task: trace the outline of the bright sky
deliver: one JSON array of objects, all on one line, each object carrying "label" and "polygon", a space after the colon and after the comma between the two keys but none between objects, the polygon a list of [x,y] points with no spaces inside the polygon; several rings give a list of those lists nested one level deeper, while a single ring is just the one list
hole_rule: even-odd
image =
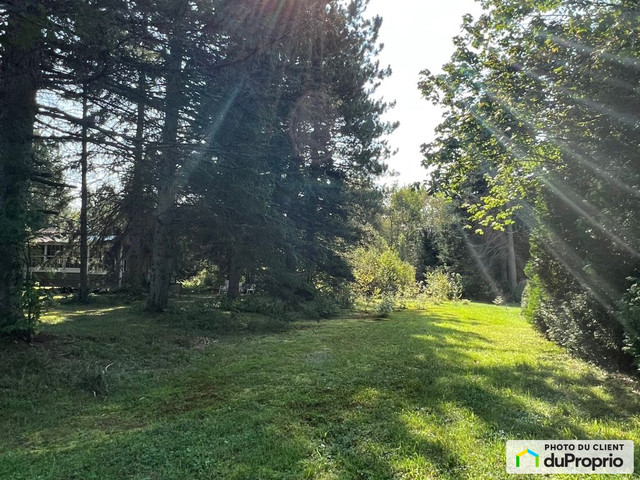
[{"label": "bright sky", "polygon": [[434,138],[434,128],[440,123],[442,111],[423,98],[417,88],[420,71],[426,68],[433,73],[440,72],[443,64],[447,62],[454,49],[452,38],[459,33],[463,15],[470,12],[476,19],[481,11],[481,6],[472,0],[371,0],[367,11],[371,15],[380,15],[383,19],[379,41],[385,45],[380,56],[381,66],[391,65],[393,75],[383,82],[377,93],[389,101],[396,100],[396,107],[388,113],[385,119],[391,121],[399,121],[401,126],[388,138],[393,151],[398,150],[397,154],[389,159],[389,168],[399,173],[398,177],[388,179],[385,183],[407,184],[425,180],[426,172],[420,165],[421,159],[420,146]]}]

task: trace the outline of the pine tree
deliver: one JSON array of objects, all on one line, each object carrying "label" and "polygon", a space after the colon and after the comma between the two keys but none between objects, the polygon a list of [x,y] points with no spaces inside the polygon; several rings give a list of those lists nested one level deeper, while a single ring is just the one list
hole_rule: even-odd
[{"label": "pine tree", "polygon": [[36,95],[42,79],[42,63],[44,8],[40,1],[28,0],[9,3],[4,11],[4,33],[0,38],[0,247],[3,253],[3,260],[0,264],[0,329],[9,329],[22,318],[21,293],[24,251],[28,224],[28,196],[34,171],[34,125],[37,112]]}]

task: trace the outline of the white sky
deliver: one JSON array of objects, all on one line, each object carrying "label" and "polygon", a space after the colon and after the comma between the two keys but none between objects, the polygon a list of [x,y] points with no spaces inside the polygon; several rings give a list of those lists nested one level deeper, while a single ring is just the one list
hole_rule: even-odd
[{"label": "white sky", "polygon": [[389,183],[407,184],[425,180],[427,172],[420,165],[421,159],[420,146],[434,138],[434,128],[440,123],[442,110],[423,99],[417,87],[419,72],[426,68],[433,73],[439,73],[443,64],[447,62],[454,49],[452,38],[459,33],[463,15],[470,12],[477,19],[482,9],[474,0],[371,0],[367,11],[369,15],[380,15],[383,19],[379,41],[385,45],[380,56],[381,66],[391,65],[393,73],[379,88],[378,93],[388,101],[396,100],[396,105],[385,117],[386,121],[400,121],[400,126],[389,138],[391,149],[399,152],[388,160],[389,169],[397,171],[400,176],[384,180]]}]

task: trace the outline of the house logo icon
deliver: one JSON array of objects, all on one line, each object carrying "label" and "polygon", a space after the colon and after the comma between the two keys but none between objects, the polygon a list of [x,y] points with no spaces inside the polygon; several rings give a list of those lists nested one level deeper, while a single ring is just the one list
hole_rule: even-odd
[{"label": "house logo icon", "polygon": [[529,449],[525,449],[516,455],[516,467],[520,467],[520,461],[521,457],[527,454],[532,455],[535,459],[535,467],[539,467],[539,454]]}]

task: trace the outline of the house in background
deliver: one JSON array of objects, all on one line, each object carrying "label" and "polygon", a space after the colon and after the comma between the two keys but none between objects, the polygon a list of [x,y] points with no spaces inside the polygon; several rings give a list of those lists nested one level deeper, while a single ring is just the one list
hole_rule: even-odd
[{"label": "house in background", "polygon": [[[34,238],[30,241],[27,253],[28,259],[28,270],[33,279],[45,286],[76,287],[80,286],[80,256],[79,239],[70,237],[63,233],[59,229],[50,227],[37,232]],[[89,237],[89,258],[88,265],[90,286],[95,287],[116,287],[121,285],[125,267],[125,263],[120,252],[114,250],[114,237],[99,238],[95,237]]]}]

